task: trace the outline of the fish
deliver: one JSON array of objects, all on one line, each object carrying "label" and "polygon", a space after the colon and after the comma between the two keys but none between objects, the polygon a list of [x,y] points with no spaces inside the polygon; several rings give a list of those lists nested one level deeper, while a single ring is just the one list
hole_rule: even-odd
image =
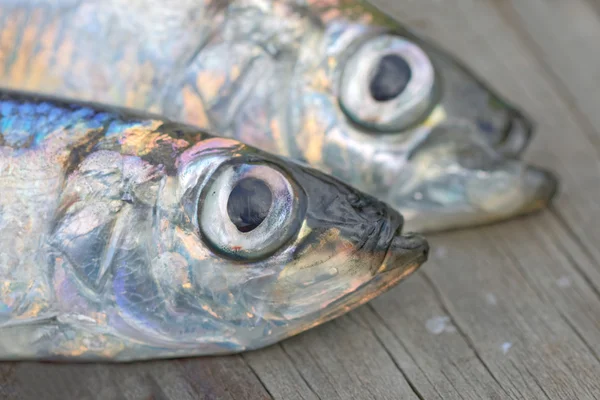
[{"label": "fish", "polygon": [[429,242],[419,233],[403,233],[404,218],[395,209],[331,176],[290,159],[147,112],[21,91],[1,90],[0,95],[0,335],[0,360],[98,361],[121,362],[237,353],[262,348],[317,326],[346,313],[385,292],[415,272],[428,258]]},{"label": "fish", "polygon": [[22,0],[0,0],[3,38],[0,44],[0,86],[64,95],[160,113],[172,119],[239,140],[268,152],[290,157],[333,176],[389,204],[404,216],[407,230],[425,233],[474,227],[527,215],[547,208],[559,190],[559,178],[554,172],[524,162],[521,156],[533,138],[534,121],[447,51],[421,37],[367,0],[184,0],[174,3],[155,0]]}]

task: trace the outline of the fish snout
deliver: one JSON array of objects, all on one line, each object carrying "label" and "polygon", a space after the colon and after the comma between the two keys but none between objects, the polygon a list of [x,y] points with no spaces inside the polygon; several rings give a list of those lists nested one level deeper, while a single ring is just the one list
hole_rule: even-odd
[{"label": "fish snout", "polygon": [[537,211],[546,208],[554,198],[558,192],[559,188],[559,179],[555,174],[547,170],[531,166],[528,166],[525,172],[524,181],[524,187],[529,189],[527,195],[529,212]]},{"label": "fish snout", "polygon": [[397,271],[403,276],[407,276],[413,272],[428,260],[430,245],[423,235],[415,233],[407,233],[402,235],[398,232],[392,240],[383,262],[377,272],[379,274],[391,271]]}]

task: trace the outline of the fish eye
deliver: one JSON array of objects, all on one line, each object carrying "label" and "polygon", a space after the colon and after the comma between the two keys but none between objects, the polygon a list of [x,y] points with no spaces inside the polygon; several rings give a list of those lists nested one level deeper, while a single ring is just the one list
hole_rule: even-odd
[{"label": "fish eye", "polygon": [[340,87],[340,105],[348,117],[358,125],[378,131],[397,131],[405,129],[425,116],[432,105],[435,86],[435,70],[429,57],[418,45],[404,38],[390,33],[372,38],[362,43],[346,61],[341,74]]},{"label": "fish eye", "polygon": [[240,162],[232,162],[224,165],[217,169],[200,195],[198,209],[198,220],[201,233],[211,247],[220,253],[233,259],[253,261],[269,256],[286,244],[299,230],[303,220],[305,208],[304,194],[296,182],[285,172],[276,166],[264,164]]}]

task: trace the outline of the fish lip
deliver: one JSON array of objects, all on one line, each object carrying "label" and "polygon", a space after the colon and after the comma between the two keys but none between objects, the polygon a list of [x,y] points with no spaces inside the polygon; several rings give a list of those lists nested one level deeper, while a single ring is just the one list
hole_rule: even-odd
[{"label": "fish lip", "polygon": [[374,275],[383,274],[399,273],[402,278],[411,274],[422,265],[427,262],[429,257],[430,247],[429,243],[423,235],[415,232],[409,232],[401,235],[401,228],[398,228],[395,235],[390,242],[384,258],[381,264]]},{"label": "fish lip", "polygon": [[560,180],[557,174],[548,170],[539,170],[546,178],[548,182],[548,185],[546,190],[547,196],[546,195],[547,201],[547,205],[554,200],[558,194],[560,190]]},{"label": "fish lip", "polygon": [[[323,324],[344,314],[360,306],[369,302],[397,285],[414,272],[423,264],[427,261],[429,253],[429,244],[422,235],[415,233],[411,233],[401,234],[401,227],[398,227],[384,258],[384,260],[378,270],[372,273],[373,276],[350,294],[330,304],[331,310],[320,315],[319,320],[319,324]],[[386,261],[393,261],[393,258],[398,258],[395,252],[398,245],[404,245],[407,242],[416,245],[413,254],[414,256],[411,262],[406,262],[402,263],[402,268],[398,268],[399,264],[390,263],[386,264]],[[391,265],[396,268],[383,269],[383,265]],[[296,334],[306,330],[306,328],[296,331]],[[410,257],[400,257],[400,259],[404,258],[410,261]],[[338,306],[343,304],[343,308]]]},{"label": "fish lip", "polygon": [[524,213],[535,212],[547,208],[554,200],[558,194],[560,189],[560,180],[557,174],[548,170],[533,166],[529,166],[527,170],[527,177],[532,180],[536,174],[540,177],[537,185],[533,181],[531,186],[538,186],[532,195],[532,199]]}]

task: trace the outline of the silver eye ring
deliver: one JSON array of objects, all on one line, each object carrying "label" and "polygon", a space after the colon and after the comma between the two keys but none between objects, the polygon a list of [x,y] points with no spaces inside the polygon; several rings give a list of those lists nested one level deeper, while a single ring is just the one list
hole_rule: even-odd
[{"label": "silver eye ring", "polygon": [[435,90],[436,77],[435,68],[426,53],[417,45],[405,38],[391,34],[384,34],[368,40],[361,44],[344,65],[340,82],[340,104],[350,119],[361,126],[379,131],[401,131],[415,123],[427,113],[431,106]]},{"label": "silver eye ring", "polygon": [[302,223],[305,205],[303,193],[294,180],[278,167],[269,164],[242,162],[226,163],[218,168],[200,194],[198,209],[198,221],[202,237],[217,251],[235,259],[250,261],[263,258],[277,251],[296,234]]}]

